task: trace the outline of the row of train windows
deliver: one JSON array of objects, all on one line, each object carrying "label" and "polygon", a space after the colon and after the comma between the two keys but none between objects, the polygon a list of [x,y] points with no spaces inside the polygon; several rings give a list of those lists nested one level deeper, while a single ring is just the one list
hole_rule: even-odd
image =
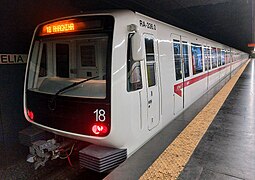
[{"label": "row of train windows", "polygon": [[[222,65],[224,65],[230,62],[230,53],[225,51],[226,50],[218,48],[212,47],[210,48],[209,46],[203,47],[199,44],[191,43],[192,68],[193,75],[203,72],[203,70],[207,71],[208,70],[213,69]],[[182,72],[184,72],[184,76],[185,78],[190,76],[189,67],[189,58],[188,47],[188,43],[184,41],[183,40],[181,44],[179,40],[174,40],[173,43],[174,52],[175,68],[176,76],[176,80],[182,79]],[[183,63],[182,60],[181,56],[182,54],[183,59]],[[204,51],[204,54],[201,52]],[[210,54],[210,50],[211,52],[211,57]],[[204,62],[203,64],[203,60],[204,58]],[[182,44],[182,49],[181,47]],[[204,68],[202,67],[205,66]]]}]

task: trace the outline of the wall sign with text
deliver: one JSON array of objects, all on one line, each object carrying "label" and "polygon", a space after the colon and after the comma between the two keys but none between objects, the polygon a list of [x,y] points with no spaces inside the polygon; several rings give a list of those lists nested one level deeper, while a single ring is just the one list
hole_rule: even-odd
[{"label": "wall sign with text", "polygon": [[23,64],[27,62],[27,54],[0,54],[0,64]]}]

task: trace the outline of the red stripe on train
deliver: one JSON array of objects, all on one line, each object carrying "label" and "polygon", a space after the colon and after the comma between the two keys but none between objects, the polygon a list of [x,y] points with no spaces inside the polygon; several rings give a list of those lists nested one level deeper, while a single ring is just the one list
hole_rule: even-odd
[{"label": "red stripe on train", "polygon": [[[201,80],[218,72],[230,66],[231,64],[228,64],[228,65],[221,67],[217,69],[213,70],[209,72],[193,78],[186,81],[182,82],[179,83],[174,85],[174,93],[175,93],[181,97],[182,97],[182,94],[183,84],[185,88],[186,87],[197,82]],[[233,63],[234,64],[240,61],[237,61]]]}]

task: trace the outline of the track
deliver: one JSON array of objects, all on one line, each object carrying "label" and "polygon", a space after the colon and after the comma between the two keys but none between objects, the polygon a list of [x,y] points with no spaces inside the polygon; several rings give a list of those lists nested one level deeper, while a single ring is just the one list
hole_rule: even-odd
[{"label": "track", "polygon": [[45,167],[41,167],[37,170],[34,170],[34,166],[26,161],[26,157],[28,153],[28,148],[24,146],[17,144],[8,145],[0,144],[0,158],[1,156],[0,165],[0,180],[10,179],[14,180],[19,179],[33,180],[36,179],[40,180],[41,179],[55,179],[62,180],[60,179],[71,180],[88,179],[99,180],[104,178],[108,173],[102,173],[100,174],[90,170],[86,169],[80,169],[79,167],[78,158],[71,158],[73,166],[71,168],[67,160],[61,160],[59,159],[47,162]]}]

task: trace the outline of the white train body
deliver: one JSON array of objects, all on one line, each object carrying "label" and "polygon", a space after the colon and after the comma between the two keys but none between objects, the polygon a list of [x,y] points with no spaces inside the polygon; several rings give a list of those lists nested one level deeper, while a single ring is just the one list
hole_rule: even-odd
[{"label": "white train body", "polygon": [[[113,11],[96,14],[89,14],[69,17],[48,22],[38,26],[35,32],[29,54],[24,91],[24,113],[28,121],[46,130],[62,136],[89,142],[99,145],[120,148],[127,148],[129,156],[133,153],[187,108],[232,71],[238,67],[248,59],[247,54],[219,43],[169,25],[135,12],[129,11]],[[73,24],[66,24],[67,20],[79,18],[87,21],[86,17],[100,17],[98,16],[110,17],[113,25],[102,25],[101,29],[108,28],[111,35],[104,35],[104,31],[99,32],[96,21],[91,23],[90,36],[81,30],[73,32]],[[92,78],[92,79],[74,87],[57,93],[61,89],[78,80]],[[65,26],[55,25],[55,27],[51,26],[54,21],[65,22]],[[88,129],[87,133],[82,133],[81,125]],[[60,58],[71,60],[64,65]],[[76,120],[75,117],[80,118],[83,112],[84,120]],[[88,126],[82,122],[87,121],[86,117],[90,118]],[[109,56],[107,63],[103,60],[105,56]],[[42,32],[47,24],[48,32]],[[84,111],[79,109],[85,102]],[[106,40],[111,47],[106,48]],[[64,74],[59,68],[66,69]],[[57,28],[55,33],[49,31]],[[77,132],[74,127],[81,128]],[[110,24],[107,18],[101,21],[106,21]],[[43,46],[39,43],[44,43],[47,48]],[[85,53],[94,53],[89,56]],[[75,105],[76,101],[82,104]],[[64,53],[65,48],[69,53]],[[45,61],[43,66],[42,56]],[[67,119],[61,122],[61,118]],[[213,62],[216,67],[212,68]],[[208,47],[208,51],[203,50]],[[93,127],[98,122],[98,126]],[[40,66],[44,67],[45,72]],[[62,43],[67,45],[58,45]]]}]

